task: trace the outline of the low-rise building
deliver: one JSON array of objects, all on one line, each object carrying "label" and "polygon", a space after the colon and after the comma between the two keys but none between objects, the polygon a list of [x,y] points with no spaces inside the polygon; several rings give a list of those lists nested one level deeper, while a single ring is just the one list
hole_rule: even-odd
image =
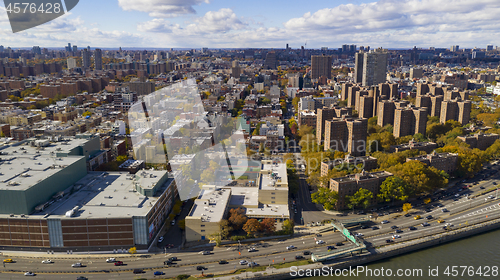
[{"label": "low-rise building", "polygon": [[430,154],[417,156],[418,157],[407,158],[406,161],[416,160],[426,164],[439,170],[445,171],[446,173],[451,174],[457,169],[458,158],[458,154],[452,153],[436,153],[435,151]]},{"label": "low-rise building", "polygon": [[490,146],[498,139],[500,139],[500,135],[496,134],[487,134],[477,133],[477,134],[465,136],[458,136],[457,139],[459,139],[468,144],[469,144],[471,149],[477,148],[481,150],[485,150]]}]

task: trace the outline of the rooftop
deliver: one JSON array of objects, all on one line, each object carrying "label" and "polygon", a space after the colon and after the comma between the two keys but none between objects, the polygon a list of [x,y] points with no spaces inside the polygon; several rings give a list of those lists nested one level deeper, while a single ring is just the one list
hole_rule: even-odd
[{"label": "rooftop", "polygon": [[262,190],[275,190],[278,188],[285,190],[288,190],[288,181],[286,165],[285,163],[275,163],[263,161],[261,171],[261,176],[259,188]]},{"label": "rooftop", "polygon": [[231,194],[231,189],[227,188],[219,188],[213,185],[206,185],[202,187],[200,194],[194,202],[194,204],[191,210],[187,217],[200,218],[202,222],[218,222],[223,219]]},{"label": "rooftop", "polygon": [[[73,217],[84,218],[95,218],[145,216],[155,204],[160,196],[173,181],[173,178],[168,178],[165,184],[159,188],[153,197],[146,197],[135,190],[135,184],[145,186],[149,186],[158,182],[160,178],[167,175],[167,171],[147,171],[148,174],[153,176],[139,176],[131,175],[127,172],[91,172],[74,185],[76,191],[72,194],[65,196],[52,204],[41,212],[31,215],[32,217],[41,215],[47,217],[54,217],[70,219]],[[68,218],[65,214],[74,209],[78,207],[73,216]]]},{"label": "rooftop", "polygon": [[359,181],[368,180],[376,178],[380,178],[392,176],[393,174],[386,171],[368,172],[364,172],[363,170],[363,172],[355,174],[350,174],[346,176],[337,178],[332,178],[331,180],[341,183],[340,182]]}]

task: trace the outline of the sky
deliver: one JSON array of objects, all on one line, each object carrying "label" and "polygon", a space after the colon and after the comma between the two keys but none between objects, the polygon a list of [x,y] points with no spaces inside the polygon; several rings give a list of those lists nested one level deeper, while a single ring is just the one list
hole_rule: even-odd
[{"label": "sky", "polygon": [[152,49],[159,48],[284,48],[287,43],[293,48],[299,48],[304,45],[308,48],[338,48],[345,44],[353,44],[375,48],[449,47],[454,44],[465,48],[484,47],[489,44],[496,46],[500,36],[500,0],[382,0],[378,1],[352,0],[247,0],[243,1],[227,0],[81,0],[75,8],[65,15],[43,25],[17,33],[12,32],[3,0],[0,0],[0,45],[13,48],[38,46],[45,47],[64,47],[68,42],[81,47],[88,46],[95,48],[116,48],[120,47]]}]

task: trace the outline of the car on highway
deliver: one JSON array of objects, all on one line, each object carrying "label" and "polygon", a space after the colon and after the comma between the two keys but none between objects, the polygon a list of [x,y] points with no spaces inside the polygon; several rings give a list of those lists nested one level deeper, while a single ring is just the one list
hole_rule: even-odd
[{"label": "car on highway", "polygon": [[70,266],[74,267],[83,267],[82,263],[75,263]]},{"label": "car on highway", "polygon": [[380,223],[382,224],[386,224],[391,222],[387,220],[384,220]]},{"label": "car on highway", "polygon": [[157,276],[165,275],[165,273],[161,271],[156,271],[153,273],[156,277]]},{"label": "car on highway", "polygon": [[170,260],[166,260],[165,262],[164,260],[164,265],[168,265],[167,266],[172,264],[174,263]]},{"label": "car on highway", "polygon": [[174,261],[178,261],[179,259],[178,258],[174,256],[175,257],[171,257],[167,260]]},{"label": "car on highway", "polygon": [[317,232],[316,237],[321,237],[323,235],[319,233],[318,234]]},{"label": "car on highway", "polygon": [[312,253],[309,251],[303,251],[303,255],[309,255]]},{"label": "car on highway", "polygon": [[356,232],[355,237],[360,237],[365,236],[361,233],[357,233]]},{"label": "car on highway", "polygon": [[32,272],[27,272],[23,274],[26,276],[36,276],[36,274]]},{"label": "car on highway", "polygon": [[404,231],[400,229],[398,229],[394,232],[397,233],[401,233]]},{"label": "car on highway", "polygon": [[440,223],[444,223],[445,221],[441,219],[436,222]]},{"label": "car on highway", "polygon": [[158,243],[162,243],[164,239],[164,237],[162,236],[158,239]]},{"label": "car on highway", "polygon": [[399,227],[395,225],[394,225],[390,227],[392,228],[390,229],[397,229]]},{"label": "car on highway", "polygon": [[203,266],[199,265],[201,266],[197,266],[196,269],[199,271],[206,270],[207,268]]},{"label": "car on highway", "polygon": [[391,243],[394,241],[392,239],[388,239],[387,238],[386,243]]},{"label": "car on highway", "polygon": [[105,261],[108,263],[111,263],[116,262],[116,259],[114,258],[109,258]]},{"label": "car on highway", "polygon": [[144,273],[144,270],[140,269],[134,269],[133,272],[133,274],[140,274]]},{"label": "car on highway", "polygon": [[116,266],[120,266],[124,265],[123,261],[117,261],[113,264]]},{"label": "car on highway", "polygon": [[341,242],[338,242],[337,241],[336,246],[342,246],[345,245]]},{"label": "car on highway", "polygon": [[442,211],[444,213],[449,212],[449,210],[445,208],[443,208]]},{"label": "car on highway", "polygon": [[256,252],[257,251],[256,248],[250,248],[249,247],[248,252]]},{"label": "car on highway", "polygon": [[6,263],[12,263],[15,262],[11,259],[4,259],[3,262]]},{"label": "car on highway", "polygon": [[248,263],[248,261],[244,260],[242,260],[238,263],[241,265],[247,265]]},{"label": "car on highway", "polygon": [[417,230],[417,228],[413,226],[411,226],[410,225],[409,230]]},{"label": "car on highway", "polygon": [[79,276],[75,279],[78,280],[88,280],[88,278],[83,276]]},{"label": "car on highway", "polygon": [[412,214],[408,213],[403,216],[407,217],[410,217],[411,215]]},{"label": "car on highway", "polygon": [[431,215],[429,215],[425,218],[428,220],[433,219],[433,216]]},{"label": "car on highway", "polygon": [[49,264],[53,263],[53,261],[49,259],[45,260],[44,260],[40,263],[45,264]]},{"label": "car on highway", "polygon": [[421,224],[424,228],[425,227],[430,226],[430,224],[426,222],[425,222]]},{"label": "car on highway", "polygon": [[370,227],[366,225],[364,225],[360,227],[362,228],[360,229],[367,229]]},{"label": "car on highway", "polygon": [[209,255],[212,253],[209,251],[202,251],[202,253],[201,251],[202,255]]},{"label": "car on highway", "polygon": [[285,248],[288,250],[292,250],[297,248],[293,245],[288,246]]},{"label": "car on highway", "polygon": [[317,240],[316,243],[316,244],[320,245],[318,244],[323,244],[326,243],[322,240]]},{"label": "car on highway", "polygon": [[296,255],[295,258],[297,260],[304,259],[305,257],[301,255]]},{"label": "car on highway", "polygon": [[414,217],[414,220],[418,220],[422,218],[420,215],[418,215]]},{"label": "car on highway", "polygon": [[327,250],[334,250],[335,248],[336,247],[329,245],[331,246],[327,246]]},{"label": "car on highway", "polygon": [[485,187],[484,186],[480,186],[480,189],[485,189]]},{"label": "car on highway", "polygon": [[220,260],[218,263],[222,265],[223,264],[228,264],[229,262],[225,260]]},{"label": "car on highway", "polygon": [[392,238],[395,239],[401,238],[401,236],[399,235],[393,235]]},{"label": "car on highway", "polygon": [[259,264],[255,262],[251,262],[247,264],[248,267],[252,267],[259,266]]},{"label": "car on highway", "polygon": [[379,228],[380,227],[374,226],[373,225],[372,230],[378,230]]}]

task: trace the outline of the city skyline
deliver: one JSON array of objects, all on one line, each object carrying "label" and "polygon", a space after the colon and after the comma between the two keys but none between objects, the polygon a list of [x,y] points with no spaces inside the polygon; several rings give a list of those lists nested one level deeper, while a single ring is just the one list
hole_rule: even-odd
[{"label": "city skyline", "polygon": [[498,35],[497,27],[500,23],[494,16],[500,7],[497,1],[489,0],[467,1],[438,1],[418,0],[396,1],[392,0],[370,1],[350,1],[344,0],[308,2],[305,8],[300,1],[257,1],[236,4],[225,0],[191,0],[182,2],[171,0],[121,0],[100,2],[90,0],[81,3],[67,15],[35,28],[12,34],[4,7],[0,7],[0,33],[2,37],[2,45],[17,48],[38,45],[51,48],[65,46],[69,41],[76,45],[106,48],[202,48],[284,48],[286,43],[292,48],[315,48],[328,47],[334,49],[344,44],[369,45],[373,48],[447,47],[458,45],[462,48],[485,47],[489,44],[497,45],[491,40]]}]

